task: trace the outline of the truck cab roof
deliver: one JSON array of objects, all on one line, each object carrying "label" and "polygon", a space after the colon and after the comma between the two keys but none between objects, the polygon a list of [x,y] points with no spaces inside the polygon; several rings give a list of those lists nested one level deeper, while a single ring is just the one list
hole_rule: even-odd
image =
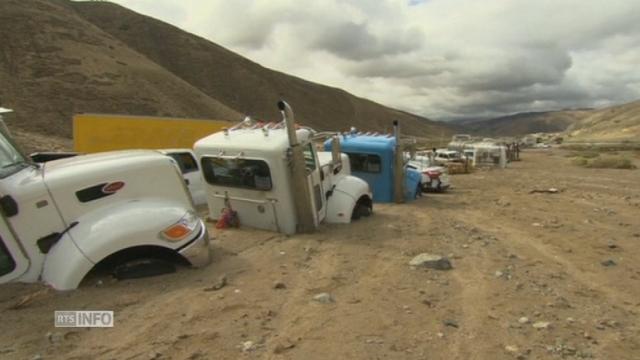
[{"label": "truck cab roof", "polygon": [[[340,138],[341,149],[346,152],[353,151],[363,151],[375,153],[393,153],[396,143],[395,137],[388,135],[371,135],[349,134],[343,134]],[[324,143],[326,147],[330,148],[330,140]]]},{"label": "truck cab roof", "polygon": [[[209,154],[213,153],[218,154],[221,152],[228,156],[234,156],[242,152],[244,156],[255,157],[265,157],[267,154],[281,156],[283,151],[290,147],[286,128],[271,129],[262,127],[264,128],[243,128],[218,132],[210,135],[197,141],[194,146],[195,151],[204,150]],[[312,135],[312,131],[308,129],[303,128],[296,130],[297,137],[299,142],[303,143],[309,140]]]}]

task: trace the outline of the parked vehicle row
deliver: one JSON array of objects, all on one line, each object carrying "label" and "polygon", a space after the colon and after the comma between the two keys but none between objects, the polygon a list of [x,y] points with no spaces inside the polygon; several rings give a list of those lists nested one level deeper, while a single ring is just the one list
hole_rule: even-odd
[{"label": "parked vehicle row", "polygon": [[[66,290],[76,288],[91,269],[108,264],[120,278],[167,271],[169,263],[180,262],[202,267],[211,261],[208,230],[197,211],[206,207],[212,219],[232,212],[238,215],[243,225],[290,234],[299,232],[306,220],[308,231],[323,223],[346,223],[373,214],[373,202],[411,201],[425,191],[443,191],[450,186],[446,168],[438,166],[425,157],[404,158],[398,132],[394,136],[357,133],[318,133],[311,129],[294,126],[292,109],[281,101],[282,122],[265,124],[248,120],[201,138],[190,148],[98,152],[39,153],[27,158],[19,151],[2,122],[0,139],[0,283],[11,281],[44,281],[55,289]],[[77,131],[78,141],[91,151],[86,131]],[[116,121],[119,133],[125,132],[123,122]],[[100,121],[101,116],[92,114],[91,121]]]}]

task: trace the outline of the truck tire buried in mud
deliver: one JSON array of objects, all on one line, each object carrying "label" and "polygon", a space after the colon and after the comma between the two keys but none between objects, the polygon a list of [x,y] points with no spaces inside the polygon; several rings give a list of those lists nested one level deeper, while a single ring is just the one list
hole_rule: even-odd
[{"label": "truck tire buried in mud", "polygon": [[155,276],[175,272],[177,267],[173,263],[160,259],[146,258],[148,259],[139,259],[126,262],[115,267],[112,274],[117,280],[134,279]]},{"label": "truck tire buried in mud", "polygon": [[357,220],[364,216],[365,217],[369,217],[372,213],[372,203],[370,199],[366,198],[362,197],[364,198],[360,198],[354,207],[352,215],[352,220]]}]

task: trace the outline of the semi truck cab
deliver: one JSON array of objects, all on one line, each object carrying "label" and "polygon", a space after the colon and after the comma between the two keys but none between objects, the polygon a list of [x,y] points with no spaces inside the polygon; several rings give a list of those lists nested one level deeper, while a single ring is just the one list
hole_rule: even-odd
[{"label": "semi truck cab", "polygon": [[175,256],[195,266],[202,266],[210,262],[208,231],[203,222],[196,214],[192,202],[177,166],[171,159],[155,151],[120,151],[77,156],[40,164],[33,163],[18,150],[4,126],[0,126],[0,283],[11,281],[35,282],[41,280],[58,290],[75,289],[91,269],[104,261],[131,260],[135,257]]},{"label": "semi truck cab", "polygon": [[[204,175],[210,217],[217,218],[225,208],[231,207],[238,213],[241,224],[257,228],[292,234],[296,232],[298,221],[296,214],[296,196],[305,196],[295,193],[291,167],[291,149],[285,123],[255,124],[247,122],[211,135],[196,142],[194,148]],[[304,153],[304,165],[315,227],[324,221],[331,223],[348,223],[353,219],[370,214],[372,207],[372,195],[367,183],[351,175],[346,160],[341,163],[333,161],[331,153],[323,154],[318,152],[313,141],[314,131],[307,128],[299,128],[294,133]]]},{"label": "semi truck cab", "polygon": [[[345,133],[340,136],[340,147],[343,152],[348,155],[352,174],[366,181],[373,191],[373,201],[378,202],[394,202],[394,177],[396,138],[391,135],[379,135],[365,134],[354,132]],[[421,173],[402,164],[404,173],[403,180],[404,200],[411,201],[421,194]],[[330,151],[333,145],[332,141],[325,141],[324,150]]]}]

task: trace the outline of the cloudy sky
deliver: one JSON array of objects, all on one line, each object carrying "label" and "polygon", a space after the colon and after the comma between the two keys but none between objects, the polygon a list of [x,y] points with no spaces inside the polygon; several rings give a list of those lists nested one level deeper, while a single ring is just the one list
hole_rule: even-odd
[{"label": "cloudy sky", "polygon": [[265,66],[313,81],[337,87],[384,104],[440,120],[467,117],[485,117],[517,112],[583,107],[601,107],[640,99],[640,1],[632,0],[251,0],[114,0],[119,3],[141,13],[152,16],[209,39]]}]

